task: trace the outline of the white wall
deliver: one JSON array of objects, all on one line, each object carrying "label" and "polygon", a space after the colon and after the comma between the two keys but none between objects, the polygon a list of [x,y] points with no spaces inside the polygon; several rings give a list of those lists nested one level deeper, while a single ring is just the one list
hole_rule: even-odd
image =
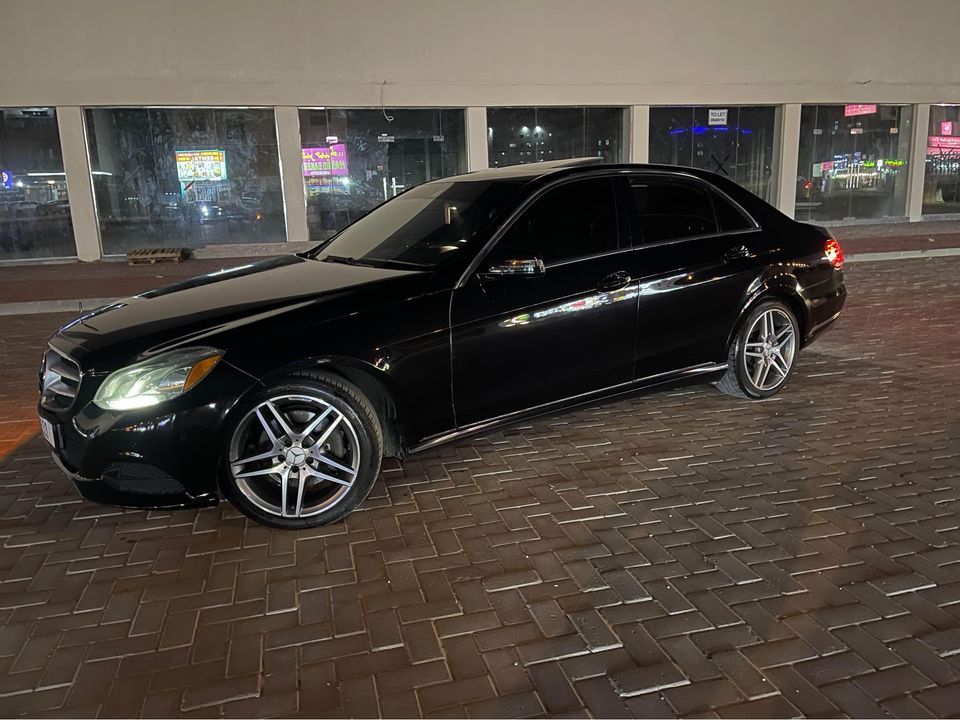
[{"label": "white wall", "polygon": [[377,106],[382,96],[386,105],[459,106],[554,104],[769,103],[838,102],[960,102],[960,1],[947,0],[605,0],[0,0],[0,105],[195,104]]},{"label": "white wall", "polygon": [[[630,160],[646,160],[650,104],[775,104],[781,117],[779,208],[793,212],[800,103],[911,103],[917,117],[926,117],[930,103],[960,103],[959,0],[566,0],[0,0],[0,107],[57,106],[79,258],[96,259],[101,251],[87,164],[82,105],[275,106],[289,241],[307,240],[298,155],[297,106],[390,107],[466,107],[468,160],[471,170],[487,165],[485,107],[501,105],[614,105],[628,108]],[[925,125],[914,129],[907,217],[920,219]]]}]

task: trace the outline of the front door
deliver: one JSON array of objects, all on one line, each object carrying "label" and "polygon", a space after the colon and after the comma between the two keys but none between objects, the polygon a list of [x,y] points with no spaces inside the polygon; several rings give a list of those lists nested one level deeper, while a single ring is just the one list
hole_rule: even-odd
[{"label": "front door", "polygon": [[[628,234],[619,228],[614,178],[597,177],[571,181],[548,190],[519,216],[478,269],[478,273],[454,293],[451,311],[454,402],[458,428],[482,421],[631,381],[634,361],[637,299],[637,282],[630,277]],[[491,276],[483,272],[492,264],[535,256],[544,261],[545,273],[533,276]]]}]

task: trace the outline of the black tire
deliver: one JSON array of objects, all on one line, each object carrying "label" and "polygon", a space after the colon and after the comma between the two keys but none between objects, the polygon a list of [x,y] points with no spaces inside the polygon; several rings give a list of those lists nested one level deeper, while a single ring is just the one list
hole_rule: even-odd
[{"label": "black tire", "polygon": [[[776,299],[769,299],[759,302],[745,317],[730,344],[727,357],[727,369],[723,377],[716,383],[716,387],[723,393],[736,397],[758,400],[770,397],[780,391],[787,383],[792,375],[796,365],[796,356],[799,349],[800,338],[799,327],[796,317],[788,305]],[[752,330],[756,330],[756,324],[759,318],[772,310],[773,316],[789,323],[792,329],[793,345],[791,350],[786,374],[778,377],[775,385],[767,388],[766,383],[757,384],[752,376],[748,364],[758,362],[755,358],[748,358],[746,346]]]},{"label": "black tire", "polygon": [[[286,529],[300,529],[320,526],[338,521],[354,510],[368,495],[378,476],[382,462],[383,438],[379,418],[370,403],[360,390],[341,378],[321,373],[299,372],[269,386],[249,399],[236,413],[223,438],[223,461],[221,473],[221,485],[225,495],[235,507],[252,519],[267,526]],[[348,439],[342,442],[343,447],[357,445],[356,476],[348,488],[340,489],[332,483],[328,483],[334,495],[338,496],[333,506],[316,513],[301,517],[282,517],[279,513],[265,510],[252,497],[267,505],[253,493],[248,497],[231,468],[232,448],[242,440],[235,438],[245,422],[253,423],[251,416],[265,401],[287,397],[310,398],[318,403],[318,407],[330,406],[343,416],[337,420],[345,436],[347,427],[351,431]],[[323,481],[310,479],[318,489]],[[272,463],[274,458],[266,458],[262,463]],[[280,486],[278,477],[275,485]]]}]

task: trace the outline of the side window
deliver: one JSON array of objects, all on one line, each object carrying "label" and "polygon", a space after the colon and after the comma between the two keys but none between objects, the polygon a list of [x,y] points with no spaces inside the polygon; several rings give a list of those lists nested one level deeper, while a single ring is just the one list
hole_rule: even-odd
[{"label": "side window", "polygon": [[650,243],[718,232],[711,200],[705,188],[683,182],[650,178],[633,178],[630,182],[630,195],[632,199],[634,217],[644,243]]},{"label": "side window", "polygon": [[714,192],[712,196],[720,232],[730,232],[753,229],[755,226],[753,222],[743,214],[744,213],[726,198],[718,193]]},{"label": "side window", "polygon": [[549,190],[521,215],[500,240],[497,251],[524,253],[540,257],[546,265],[616,250],[620,246],[618,234],[613,182],[608,178],[595,178],[570,182]]}]

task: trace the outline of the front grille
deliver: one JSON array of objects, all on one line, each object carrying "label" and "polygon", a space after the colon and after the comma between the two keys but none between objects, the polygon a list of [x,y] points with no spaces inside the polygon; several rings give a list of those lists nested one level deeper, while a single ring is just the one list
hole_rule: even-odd
[{"label": "front grille", "polygon": [[78,392],[81,379],[81,373],[78,365],[72,360],[50,346],[44,355],[41,376],[41,405],[45,408],[52,411],[61,411],[69,409],[73,404]]},{"label": "front grille", "polygon": [[112,462],[102,472],[102,480],[109,486],[117,491],[145,495],[177,495],[185,492],[183,485],[178,481],[159,468],[145,463],[131,462]]}]

